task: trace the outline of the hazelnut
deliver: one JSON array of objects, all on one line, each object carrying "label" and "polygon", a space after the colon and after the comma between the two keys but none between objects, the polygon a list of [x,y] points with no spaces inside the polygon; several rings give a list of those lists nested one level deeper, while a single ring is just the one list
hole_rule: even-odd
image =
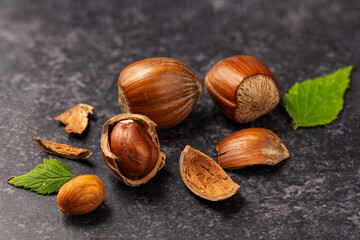
[{"label": "hazelnut", "polygon": [[272,110],[280,102],[280,93],[278,85],[274,77],[267,67],[259,60],[251,56],[242,55],[224,59],[215,64],[207,74],[205,80],[205,85],[209,93],[216,104],[225,115],[240,123],[246,123],[254,120]]},{"label": "hazelnut", "polygon": [[274,165],[287,158],[290,156],[288,150],[279,137],[272,131],[262,128],[250,128],[248,129],[241,130],[230,135],[225,138],[218,143],[216,148],[218,153],[218,161],[221,167],[225,168],[234,169],[242,168],[258,164],[269,165]]},{"label": "hazelnut", "polygon": [[124,113],[132,113],[145,115],[157,124],[157,130],[167,129],[174,126],[185,120],[191,112],[199,97],[202,89],[201,83],[191,69],[182,62],[172,58],[159,57],[142,60],[134,63],[126,67],[121,73],[118,80],[119,94],[119,102]]},{"label": "hazelnut", "polygon": [[238,191],[239,185],[233,182],[230,178],[220,166],[213,160],[209,157],[203,153],[187,145],[183,151],[182,151],[179,164],[180,166],[180,174],[184,183],[192,192],[198,196],[208,200],[215,201],[223,200],[228,198],[232,196]]},{"label": "hazelnut", "polygon": [[162,168],[165,162],[165,156],[160,150],[160,146],[157,134],[155,129],[156,124],[144,115],[124,113],[116,116],[108,120],[104,125],[101,140],[101,146],[103,158],[106,165],[113,175],[125,183],[130,186],[138,186],[145,183],[155,176],[158,171]]},{"label": "hazelnut", "polygon": [[158,159],[158,152],[156,147],[152,141],[149,134],[144,131],[137,123],[132,120],[121,120],[116,124],[111,133],[110,140],[110,148],[113,153],[118,157],[119,161],[118,165],[120,169],[126,177],[134,179],[138,178],[146,174],[152,170],[156,164]]},{"label": "hazelnut", "polygon": [[64,213],[70,215],[80,215],[88,213],[94,210],[102,203],[104,196],[104,189],[102,181],[98,177],[94,175],[82,175],[72,179],[64,184],[60,189],[58,193],[57,200],[57,204],[59,209]]}]

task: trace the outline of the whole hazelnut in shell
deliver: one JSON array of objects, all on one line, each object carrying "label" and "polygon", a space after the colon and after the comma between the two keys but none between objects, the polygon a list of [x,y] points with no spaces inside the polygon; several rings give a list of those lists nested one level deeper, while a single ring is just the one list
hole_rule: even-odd
[{"label": "whole hazelnut in shell", "polygon": [[121,72],[118,80],[119,98],[119,102],[124,113],[132,113],[145,115],[157,124],[157,129],[160,130],[172,127],[182,122],[189,116],[199,97],[202,90],[202,85],[191,69],[182,62],[173,58],[159,57],[138,61],[128,66]]},{"label": "whole hazelnut in shell", "polygon": [[270,70],[259,60],[254,57],[245,55],[241,55],[224,59],[215,64],[207,74],[205,78],[205,85],[211,97],[223,113],[235,121],[242,123],[246,123],[254,120],[264,115],[276,107],[280,100],[280,92],[278,84]]},{"label": "whole hazelnut in shell", "polygon": [[138,186],[145,183],[155,176],[158,171],[162,168],[165,162],[165,157],[164,153],[160,151],[160,146],[156,130],[156,124],[147,117],[143,115],[137,114],[123,113],[125,114],[120,114],[110,119],[104,124],[101,140],[102,155],[106,165],[112,174],[129,186]]}]

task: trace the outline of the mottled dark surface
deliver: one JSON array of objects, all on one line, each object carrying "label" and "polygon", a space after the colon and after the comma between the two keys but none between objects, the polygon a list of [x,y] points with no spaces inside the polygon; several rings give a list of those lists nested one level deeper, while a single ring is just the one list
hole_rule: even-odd
[{"label": "mottled dark surface", "polygon": [[[360,239],[360,136],[360,98],[359,67],[360,61],[360,0],[340,1],[237,1],[233,0],[179,1],[28,1],[1,0],[0,5],[0,193],[0,239]],[[107,170],[101,157],[100,140],[102,126],[107,119],[120,113],[117,97],[117,76],[123,68],[134,61],[149,57],[162,56],[174,57],[188,64],[203,82],[206,72],[220,59],[239,54],[248,54],[257,57],[267,64],[277,78],[283,95],[294,83],[332,72],[338,68],[351,64],[355,66],[350,89],[346,92],[344,108],[335,122],[324,127],[292,129],[290,117],[280,105],[269,114],[249,124],[239,125],[224,117],[213,104],[207,92],[203,91],[197,105],[188,119],[174,128],[159,133],[161,148],[167,156],[165,168],[146,185],[136,188],[128,187],[114,178]],[[232,132],[249,127],[265,127],[277,133],[289,149],[291,158],[274,167],[260,166],[227,172],[241,187],[236,195],[223,202],[208,202],[193,195],[184,185],[179,174],[178,158],[187,143],[216,159],[215,147],[218,141]],[[90,149],[94,154],[86,161],[72,161],[58,157],[76,174],[96,174],[103,180],[106,191],[104,202],[97,210],[87,215],[75,217],[66,216],[57,209],[56,195],[44,196],[8,185],[6,177],[21,175],[51,156],[40,149],[33,140],[33,136]],[[80,102],[92,105],[96,108],[85,133],[81,136],[66,134],[63,125],[52,118]]]}]

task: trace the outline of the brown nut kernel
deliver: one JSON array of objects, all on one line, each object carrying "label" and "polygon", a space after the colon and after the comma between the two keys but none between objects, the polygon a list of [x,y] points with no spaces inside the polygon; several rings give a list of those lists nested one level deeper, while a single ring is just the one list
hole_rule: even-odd
[{"label": "brown nut kernel", "polygon": [[121,73],[118,80],[119,94],[119,102],[124,113],[133,113],[145,115],[157,124],[157,130],[167,129],[174,126],[185,120],[191,112],[199,97],[202,89],[201,83],[191,69],[182,62],[172,58],[159,57],[142,60],[134,63],[126,67]]},{"label": "brown nut kernel", "polygon": [[102,203],[104,196],[104,189],[102,181],[98,177],[94,175],[82,175],[72,179],[63,185],[60,189],[57,198],[57,204],[59,209],[64,213],[70,215],[80,215],[88,213],[94,210]]},{"label": "brown nut kernel", "polygon": [[235,183],[230,179],[225,172],[216,162],[206,155],[198,150],[194,149],[187,145],[181,154],[180,159],[180,174],[184,183],[192,192],[198,196],[208,200],[215,201],[223,200],[228,198],[232,196],[238,191],[239,185]]},{"label": "brown nut kernel", "polygon": [[258,164],[270,165],[274,165],[287,158],[290,156],[288,150],[279,137],[273,132],[269,130],[261,128],[251,128],[247,129],[241,130],[230,135],[225,138],[218,143],[216,148],[218,153],[218,161],[221,167],[231,169],[235,169],[247,167]]},{"label": "brown nut kernel", "polygon": [[103,158],[106,165],[112,174],[129,186],[138,186],[145,183],[155,176],[158,171],[162,168],[165,162],[165,156],[160,150],[160,146],[157,134],[155,129],[156,124],[147,117],[143,115],[125,113],[127,114],[120,114],[108,120],[104,125],[101,140],[101,146]]},{"label": "brown nut kernel", "polygon": [[277,83],[274,77],[267,67],[261,61],[251,56],[242,55],[232,57],[222,60],[213,66],[206,76],[205,81],[205,85],[211,97],[223,113],[232,119],[240,123],[246,123],[254,120],[259,117],[264,115],[273,109],[280,102],[280,91]]},{"label": "brown nut kernel", "polygon": [[149,135],[149,134],[144,131],[137,123],[132,120],[121,120],[116,124],[111,133],[110,142],[110,148],[112,152],[116,155],[119,160],[119,167],[126,177],[136,179],[146,174],[152,170],[156,164],[158,159],[158,153],[157,149]]}]

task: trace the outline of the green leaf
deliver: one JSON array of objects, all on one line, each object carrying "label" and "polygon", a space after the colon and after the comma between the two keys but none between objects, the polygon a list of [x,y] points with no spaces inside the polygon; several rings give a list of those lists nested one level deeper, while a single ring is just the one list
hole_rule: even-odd
[{"label": "green leaf", "polygon": [[346,66],[348,67],[341,68],[334,72],[328,75],[305,81],[301,83],[296,83],[283,98],[283,104],[287,111],[294,121],[294,129],[296,129],[300,126],[307,127],[327,124],[335,120],[337,116],[343,107],[343,96],[350,83],[350,76],[353,66]]},{"label": "green leaf", "polygon": [[13,185],[17,187],[22,187],[30,190],[40,194],[50,194],[58,192],[61,186],[71,179],[73,178],[73,174],[67,166],[63,163],[55,159],[44,159],[44,163],[37,165],[34,169],[27,173],[9,180],[8,182]]}]

